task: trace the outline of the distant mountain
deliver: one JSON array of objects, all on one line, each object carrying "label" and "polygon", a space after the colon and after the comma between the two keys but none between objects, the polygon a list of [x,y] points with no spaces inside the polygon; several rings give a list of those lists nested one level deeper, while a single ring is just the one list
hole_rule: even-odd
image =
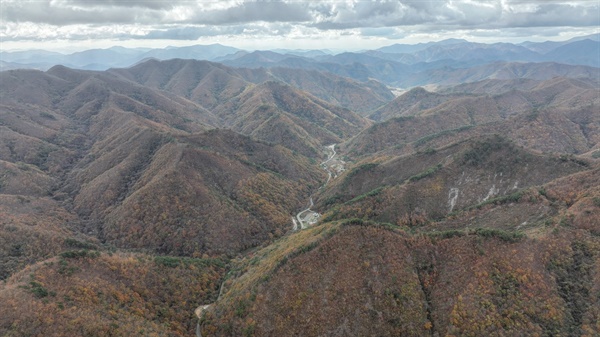
[{"label": "distant mountain", "polygon": [[560,46],[544,55],[546,59],[561,63],[577,65],[586,65],[596,67],[600,67],[600,41],[596,41],[588,39],[585,40],[577,41]]},{"label": "distant mountain", "polygon": [[594,34],[590,35],[577,37],[564,41],[554,41],[536,42],[532,42],[528,41],[518,44],[525,47],[533,51],[537,52],[541,54],[545,54],[557,48],[573,42],[578,41],[589,39],[595,41],[600,41],[600,34]]},{"label": "distant mountain", "polygon": [[483,60],[488,62],[497,61],[535,61],[540,55],[526,48],[507,43],[484,44],[480,43],[464,42],[463,43],[436,45],[431,46],[413,54],[417,62],[431,62],[446,59],[450,59],[459,61],[476,60]]},{"label": "distant mountain", "polygon": [[0,52],[0,60],[7,62],[21,62],[26,64],[29,63],[39,63],[43,62],[47,63],[51,63],[62,59],[65,55],[61,53],[53,52],[42,50],[27,50],[29,51],[6,52],[4,51]]},{"label": "distant mountain", "polygon": [[369,117],[370,118],[376,121],[384,121],[393,117],[410,116],[420,113],[420,112],[437,106],[446,101],[456,98],[450,95],[443,95],[428,91],[420,87],[412,89],[396,98],[391,102],[372,113]]},{"label": "distant mountain", "polygon": [[464,43],[469,42],[463,39],[447,39],[437,42],[432,42],[413,44],[396,44],[376,49],[376,51],[385,53],[400,54],[414,53],[428,48],[434,45],[448,45]]},{"label": "distant mountain", "polygon": [[[596,67],[595,56],[599,51],[596,42],[584,40],[565,45],[552,53],[542,55],[524,47],[511,44],[479,44],[466,42],[444,45],[435,44],[412,54],[393,54],[370,51],[362,53],[344,53],[336,55],[327,55],[310,58],[279,54],[272,52],[255,52],[224,60],[223,63],[235,67],[267,68],[281,67],[310,70],[325,71],[364,82],[373,79],[395,86],[406,88],[429,84],[450,84],[481,80],[487,78],[530,78],[541,79],[541,77],[564,76],[577,77],[594,76],[594,69],[570,68],[560,64],[587,65]],[[540,67],[546,67],[548,71],[540,71]],[[549,65],[547,61],[551,61],[556,65]]]},{"label": "distant mountain", "polygon": [[91,70],[104,70],[115,67],[117,68],[126,67],[133,65],[144,59],[153,58],[161,60],[167,59],[178,58],[210,60],[239,51],[239,49],[231,47],[224,46],[217,44],[211,45],[200,45],[185,47],[169,47],[162,49],[136,48],[113,47],[106,49],[94,49],[68,54],[63,54],[38,50],[18,52],[0,52],[0,61],[20,64],[22,68],[33,68],[41,70],[46,70],[55,65],[62,65],[73,68]]},{"label": "distant mountain", "polygon": [[1,69],[30,68],[45,70],[55,65],[59,64],[74,68],[93,70],[128,67],[150,59],[164,60],[178,58],[220,62],[230,67],[247,68],[287,68],[326,72],[364,82],[374,79],[392,86],[411,87],[427,84],[426,80],[406,80],[420,76],[425,72],[446,71],[448,67],[458,70],[497,63],[518,62],[533,63],[548,62],[599,67],[600,42],[597,34],[565,41],[536,43],[528,42],[519,44],[503,43],[485,44],[456,39],[423,43],[413,45],[399,44],[361,52],[345,52],[337,54],[318,50],[290,50],[284,49],[253,51],[246,51],[217,44],[180,47],[170,47],[162,49],[132,49],[119,47],[89,50],[67,55],[42,51],[20,52],[0,52]]},{"label": "distant mountain", "polygon": [[581,78],[585,78],[596,80],[600,77],[600,69],[595,67],[567,65],[553,62],[531,63],[512,62],[508,63],[502,62],[493,63],[466,68],[454,68],[448,67],[417,72],[404,77],[396,82],[396,86],[407,87],[421,86],[430,84],[439,85],[447,85],[480,81],[486,79],[528,79],[543,80],[550,79],[554,77]]},{"label": "distant mountain", "polygon": [[[504,92],[476,94],[449,90],[450,94],[431,93],[421,89],[414,89],[400,96],[395,100],[373,114],[373,118],[390,118],[365,130],[344,145],[346,153],[362,158],[376,153],[387,154],[405,154],[430,148],[442,147],[449,142],[458,142],[481,134],[499,133],[520,145],[536,151],[577,153],[583,154],[598,148],[600,116],[594,112],[595,105],[600,104],[598,93],[598,84],[574,79],[555,78],[549,80],[526,84],[522,91],[513,89]],[[535,136],[526,130],[537,129]]]},{"label": "distant mountain", "polygon": [[289,86],[276,82],[271,81],[263,83],[244,91],[245,92],[213,110],[224,121],[224,125],[238,132],[252,136],[253,138],[283,145],[309,157],[314,157],[318,155],[322,146],[339,142],[343,139],[351,137],[371,123],[349,110],[340,108],[326,103],[310,95],[298,91]]},{"label": "distant mountain", "polygon": [[287,49],[275,49],[271,51],[282,54],[285,54],[312,58],[320,56],[329,55],[334,54],[330,51],[326,50],[299,50],[291,49],[293,50]]},{"label": "distant mountain", "polygon": [[154,49],[147,51],[137,58],[145,58],[152,57],[161,60],[165,60],[177,58],[183,59],[212,60],[222,56],[235,53],[239,51],[239,49],[218,44],[214,44],[210,45],[199,45],[183,47],[169,47],[162,49]]},{"label": "distant mountain", "polygon": [[154,60],[127,69],[111,70],[113,72],[144,85],[172,92],[192,100],[207,108],[211,109],[233,97],[239,94],[252,84],[257,84],[267,81],[280,81],[311,94],[330,103],[336,104],[362,114],[368,113],[390,101],[393,97],[389,89],[377,81],[370,81],[363,83],[331,74],[310,70],[283,68],[276,67],[268,69],[239,69],[227,67],[221,64],[188,60],[173,60],[161,62]]}]

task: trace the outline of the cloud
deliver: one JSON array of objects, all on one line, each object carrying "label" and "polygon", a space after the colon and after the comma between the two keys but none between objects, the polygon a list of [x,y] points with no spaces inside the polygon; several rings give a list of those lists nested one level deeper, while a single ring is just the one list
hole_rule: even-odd
[{"label": "cloud", "polygon": [[576,27],[587,26],[596,26],[600,25],[600,2],[594,0],[593,2],[571,3],[545,3],[541,4],[535,3],[530,4],[520,11],[511,11],[509,16],[507,14],[502,22],[502,27],[545,27],[568,26]]},{"label": "cloud", "polygon": [[137,38],[146,39],[187,40],[196,40],[205,37],[228,35],[244,36],[245,35],[280,35],[289,33],[293,27],[286,24],[249,24],[245,25],[225,26],[194,26],[178,27],[152,30]]},{"label": "cloud", "polygon": [[506,0],[488,1],[479,0],[455,1],[417,1],[413,0],[395,1],[362,2],[332,3],[327,12],[321,9],[313,25],[322,30],[335,29],[389,27],[406,27],[422,25],[459,29],[464,28],[482,28],[486,27],[497,28],[555,26],[600,26],[600,4],[596,1],[571,1],[565,2],[557,1],[551,2]]},{"label": "cloud", "polygon": [[240,26],[221,28],[223,27],[209,26],[188,26],[184,27],[170,28],[162,29],[158,29],[150,31],[146,34],[140,37],[142,39],[175,40],[196,40],[202,37],[226,35],[233,34],[238,35],[244,33],[244,27]]},{"label": "cloud", "polygon": [[0,17],[4,23],[5,22],[47,24],[58,26],[64,26],[78,24],[105,24],[143,22],[150,22],[159,18],[161,12],[148,10],[130,11],[114,6],[98,8],[90,7],[81,7],[67,2],[31,1],[16,1],[14,2],[3,2]]},{"label": "cloud", "polygon": [[106,39],[194,40],[202,37],[239,35],[250,38],[259,38],[263,36],[300,36],[313,37],[326,32],[333,32],[338,36],[357,35],[365,37],[397,39],[416,33],[446,35],[453,32],[465,35],[470,31],[475,35],[496,34],[500,36],[509,30],[536,33],[535,27],[543,27],[558,34],[574,27],[588,27],[596,30],[600,25],[600,4],[597,0],[553,1],[523,0],[339,0],[314,1],[306,0],[169,0],[0,0],[0,37],[3,41],[12,40],[37,40],[46,38],[83,39],[87,36],[91,39],[101,36]]},{"label": "cloud", "polygon": [[134,24],[161,24],[187,23],[211,25],[224,25],[263,21],[268,22],[299,22],[312,20],[306,3],[261,0],[241,2],[167,1],[119,1],[115,0],[99,1],[69,0],[39,1],[26,1],[10,1],[2,2],[2,9],[0,16],[4,22],[28,22],[49,24],[59,26],[84,23],[95,24],[127,23]]},{"label": "cloud", "polygon": [[184,4],[186,1],[179,1],[175,0],[171,1],[147,0],[135,0],[131,1],[127,0],[105,0],[101,1],[95,0],[64,0],[60,1],[52,1],[55,3],[59,3],[66,7],[70,6],[82,8],[106,8],[115,7],[135,9],[139,9],[166,10],[171,9],[177,5]]},{"label": "cloud", "polygon": [[245,2],[225,9],[213,9],[205,10],[200,6],[187,21],[199,24],[214,24],[219,25],[244,23],[261,21],[270,22],[305,22],[313,19],[309,12],[306,3],[289,3],[278,1],[272,1],[264,0],[260,1]]}]

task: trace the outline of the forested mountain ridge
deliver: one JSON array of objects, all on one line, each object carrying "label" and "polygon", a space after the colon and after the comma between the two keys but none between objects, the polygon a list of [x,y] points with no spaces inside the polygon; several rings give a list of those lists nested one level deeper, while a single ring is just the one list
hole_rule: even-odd
[{"label": "forested mountain ridge", "polygon": [[[383,84],[381,75],[397,84],[415,75],[397,76],[407,68],[381,53],[314,54],[240,53],[222,60],[247,62],[251,68],[237,68],[213,62],[193,60],[148,60],[128,68],[92,71],[56,66],[47,71],[15,70],[0,72],[0,301],[0,334],[9,336],[34,335],[96,335],[185,336],[193,334],[198,322],[202,336],[343,335],[573,335],[592,336],[599,333],[600,209],[600,129],[598,68],[550,63],[497,62],[463,68],[429,69],[437,52],[459,48],[461,41],[447,41],[446,46],[421,46],[410,53],[432,58],[431,63],[412,63],[420,71],[440,71],[428,86],[403,92]],[[474,55],[540,54],[546,46],[471,46]],[[312,214],[315,223],[300,218],[304,211]],[[201,305],[200,320],[192,312]],[[292,60],[296,67],[282,67]]]}]

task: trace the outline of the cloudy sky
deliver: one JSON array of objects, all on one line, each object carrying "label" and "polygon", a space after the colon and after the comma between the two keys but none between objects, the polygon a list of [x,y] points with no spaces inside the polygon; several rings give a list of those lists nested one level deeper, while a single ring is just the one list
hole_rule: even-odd
[{"label": "cloudy sky", "polygon": [[372,1],[340,0],[335,1],[259,0],[218,1],[214,0],[126,0],[0,0],[0,49],[5,50],[40,48],[67,51],[115,46],[160,48],[168,46],[219,43],[247,49],[285,48],[304,49],[326,48],[352,50],[372,48],[398,43],[414,43],[452,38],[460,38],[481,42],[510,42],[558,40],[600,32],[600,0],[555,1],[519,0],[421,0]]}]

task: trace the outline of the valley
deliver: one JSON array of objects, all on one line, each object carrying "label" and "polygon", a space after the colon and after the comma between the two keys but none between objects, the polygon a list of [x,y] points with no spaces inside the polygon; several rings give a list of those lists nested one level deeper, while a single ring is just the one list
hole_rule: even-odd
[{"label": "valley", "polygon": [[[333,336],[362,335],[393,336],[596,336],[600,332],[600,69],[592,58],[568,56],[598,45],[593,36],[550,46],[471,43],[459,40],[332,55],[319,52],[298,54],[261,51],[248,52],[220,47],[187,49],[212,60],[172,58],[179,50],[139,52],[149,58],[132,65],[52,65],[43,70],[13,69],[0,73],[0,336],[84,335],[95,336]],[[23,54],[14,54],[14,64],[25,61]]]},{"label": "valley", "polygon": [[[320,167],[326,171],[328,175],[327,179],[323,185],[318,189],[320,190],[325,189],[331,180],[337,178],[338,174],[344,171],[344,162],[336,158],[337,154],[335,150],[336,143],[325,147],[327,155],[327,159],[320,164]],[[309,207],[301,211],[294,217],[292,217],[293,227],[293,231],[301,229],[305,229],[312,225],[316,224],[321,216],[322,215],[310,209],[314,206],[312,195],[309,199]]]}]

